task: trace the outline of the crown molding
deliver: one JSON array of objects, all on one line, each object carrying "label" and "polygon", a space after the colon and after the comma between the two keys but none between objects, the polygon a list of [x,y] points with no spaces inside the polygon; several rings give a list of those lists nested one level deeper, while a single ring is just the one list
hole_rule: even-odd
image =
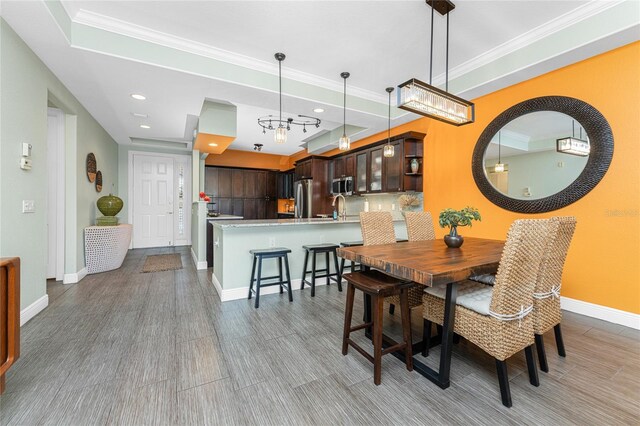
[{"label": "crown molding", "polygon": [[[609,1],[593,0],[582,6],[557,17],[545,23],[504,43],[493,48],[480,55],[449,70],[449,81],[451,81],[530,45],[578,23],[597,15],[628,0],[615,0]],[[434,78],[435,85],[443,85],[445,82],[445,74],[443,73]]]},{"label": "crown molding", "polygon": [[[215,47],[210,45],[162,32],[121,20],[81,9],[72,20],[75,24],[88,26],[124,36],[129,37],[175,49],[180,51],[205,57],[277,76],[278,72],[278,64],[261,60]],[[309,73],[288,68],[282,70],[283,78],[317,86],[342,93],[343,87],[336,77],[335,81]],[[376,102],[386,102],[386,96],[368,90],[350,86],[350,95]]]}]

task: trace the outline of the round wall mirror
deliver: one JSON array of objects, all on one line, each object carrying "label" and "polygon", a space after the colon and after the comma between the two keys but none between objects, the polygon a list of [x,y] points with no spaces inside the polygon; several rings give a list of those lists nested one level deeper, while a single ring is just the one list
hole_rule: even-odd
[{"label": "round wall mirror", "polygon": [[593,107],[577,99],[555,96],[530,99],[506,110],[490,123],[480,137],[474,151],[472,163],[475,182],[485,196],[495,204],[508,210],[527,213],[537,213],[555,210],[575,202],[596,186],[608,169],[613,154],[613,139],[610,127],[605,118]]}]

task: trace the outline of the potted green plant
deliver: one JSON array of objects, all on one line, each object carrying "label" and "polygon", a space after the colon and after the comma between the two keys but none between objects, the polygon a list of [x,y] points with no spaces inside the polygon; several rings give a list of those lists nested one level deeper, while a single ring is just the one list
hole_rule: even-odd
[{"label": "potted green plant", "polygon": [[472,226],[473,220],[481,221],[481,216],[479,212],[476,208],[467,206],[461,210],[457,210],[449,208],[442,210],[439,215],[439,225],[443,228],[448,226],[450,230],[448,235],[445,235],[444,240],[448,247],[453,248],[458,248],[463,244],[464,240],[462,236],[458,234],[457,227],[462,226]]}]

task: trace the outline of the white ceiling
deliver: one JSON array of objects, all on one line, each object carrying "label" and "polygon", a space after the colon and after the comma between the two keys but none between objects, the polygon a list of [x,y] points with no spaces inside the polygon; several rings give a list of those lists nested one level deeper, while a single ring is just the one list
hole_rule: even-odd
[{"label": "white ceiling", "polygon": [[[3,2],[1,15],[103,126],[119,144],[131,144],[131,138],[148,138],[172,141],[190,139],[194,121],[187,118],[198,114],[205,98],[226,100],[238,106],[238,137],[229,148],[251,150],[254,143],[264,143],[263,153],[291,154],[299,150],[303,139],[311,135],[293,128],[286,146],[271,144],[272,137],[262,134],[256,118],[278,111],[278,94],[273,89],[278,66],[272,55],[279,50],[288,56],[283,64],[283,81],[283,111],[289,114],[314,115],[312,109],[321,105],[326,112],[316,115],[324,121],[320,131],[337,127],[342,121],[341,71],[349,71],[347,123],[366,128],[356,139],[387,129],[385,87],[395,86],[413,77],[428,81],[428,54],[430,9],[422,0],[410,1],[256,1],[62,1],[63,9],[79,31],[64,33],[64,21],[42,2]],[[455,92],[472,98],[637,39],[638,22],[589,38],[572,40],[570,45],[526,67],[508,70],[485,79],[483,66],[512,54],[575,24],[615,9],[622,2],[470,0],[457,2],[451,15],[450,56],[450,79]],[[249,85],[241,72],[222,76],[211,65],[212,75],[189,68],[191,63],[206,58],[243,66],[255,74]],[[444,20],[436,13],[434,60],[434,83],[442,83],[444,68]],[[157,46],[170,46],[184,57],[183,63],[148,59]],[[394,109],[392,126],[411,120],[418,116]],[[116,32],[131,53],[110,50],[110,41]],[[133,101],[130,93],[144,93],[147,101]],[[132,116],[133,112],[148,114],[147,120]],[[150,125],[151,129],[140,129],[142,121]],[[135,51],[141,40],[148,44]]]}]

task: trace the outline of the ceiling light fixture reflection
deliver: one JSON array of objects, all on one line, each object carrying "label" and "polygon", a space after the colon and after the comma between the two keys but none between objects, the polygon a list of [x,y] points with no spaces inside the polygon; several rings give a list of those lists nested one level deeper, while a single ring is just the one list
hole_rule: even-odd
[{"label": "ceiling light fixture reflection", "polygon": [[141,124],[139,127],[144,129],[148,129],[152,128],[150,126],[145,124]]},{"label": "ceiling light fixture reflection", "polygon": [[312,110],[316,113],[323,113],[325,110],[322,108],[315,108]]},{"label": "ceiling light fixture reflection", "polygon": [[216,147],[219,145],[216,143],[209,143],[208,145],[212,147]]},{"label": "ceiling light fixture reflection", "polygon": [[146,100],[146,97],[144,95],[140,94],[135,94],[135,93],[130,95],[133,99],[140,100]]},{"label": "ceiling light fixture reflection", "polygon": [[[287,138],[287,131],[289,131],[292,125],[303,126],[303,133],[307,132],[306,125],[319,127],[321,120],[317,118],[299,114],[295,119],[290,117],[285,119],[282,118],[282,79],[281,66],[286,56],[282,53],[275,53],[275,58],[278,62],[279,71],[278,75],[279,87],[279,116],[275,117],[272,115],[265,116],[258,118],[258,124],[263,128],[263,134],[265,134],[267,130],[275,130],[274,135],[274,141],[278,144],[282,144],[286,142]],[[273,126],[277,124],[277,128]]]},{"label": "ceiling light fixture reflection", "polygon": [[580,125],[580,134],[579,138],[575,138],[575,120],[572,120],[572,136],[570,137],[561,138],[556,140],[556,148],[557,152],[579,156],[588,156],[590,153],[590,144],[588,140],[582,139],[582,128]]},{"label": "ceiling light fixture reflection", "polygon": [[499,153],[498,163],[495,164],[494,168],[494,172],[499,173],[506,171],[505,170],[505,166],[506,165],[501,162],[501,132],[499,131],[498,135],[499,139],[498,143]]}]

